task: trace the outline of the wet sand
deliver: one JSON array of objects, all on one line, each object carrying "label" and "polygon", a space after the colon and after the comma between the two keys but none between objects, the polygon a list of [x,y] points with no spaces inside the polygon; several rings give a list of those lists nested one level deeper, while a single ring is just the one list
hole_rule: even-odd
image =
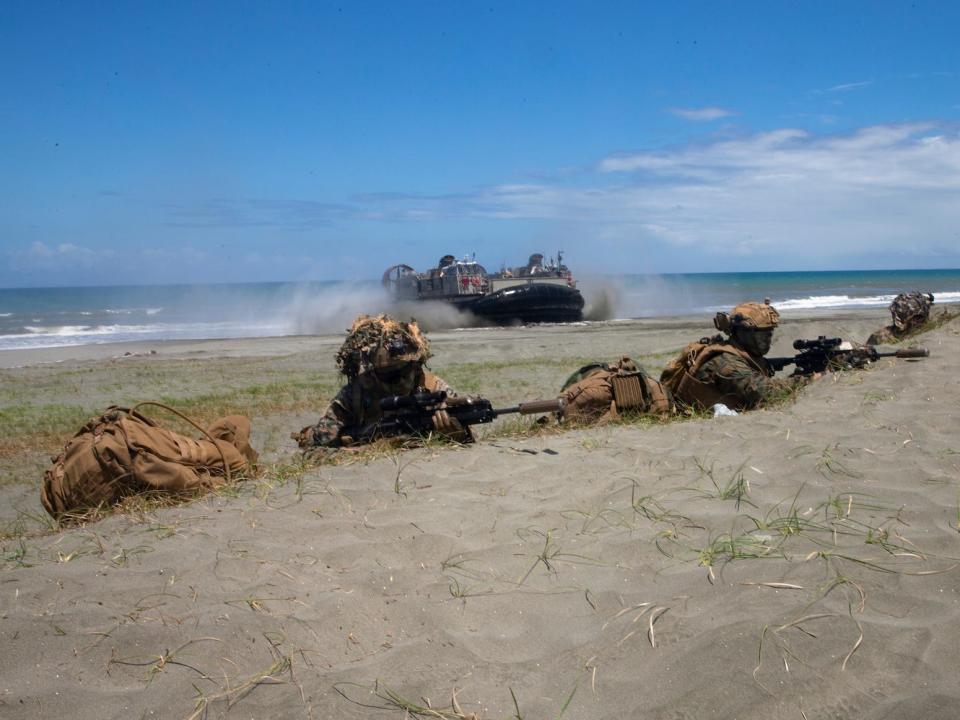
[{"label": "wet sand", "polygon": [[[609,718],[954,718],[960,695],[960,667],[955,660],[960,614],[960,551],[958,529],[960,320],[919,337],[932,356],[918,363],[887,359],[865,371],[833,374],[805,389],[793,405],[731,417],[488,438],[470,447],[421,448],[362,462],[316,467],[293,479],[268,475],[226,494],[139,515],[118,515],[82,528],[0,541],[0,716],[14,718],[238,717],[403,718],[406,703],[443,709],[442,717]],[[581,360],[630,354],[655,371],[684,343],[713,331],[708,317],[433,333],[434,370],[463,384],[477,372],[494,404],[551,395]],[[109,377],[125,397],[148,390],[146,368],[175,368],[186,394],[202,379],[243,362],[251,375],[331,373],[339,337],[140,344],[2,355],[3,382],[44,389],[56,373],[69,372],[78,396],[104,401]],[[861,341],[886,318],[883,310],[784,318],[772,355],[787,355],[794,337],[842,336]],[[269,463],[291,458],[296,448],[286,433],[314,420],[325,398],[315,410],[253,418],[256,444]],[[25,464],[0,490],[4,512],[36,512],[39,477]]]}]

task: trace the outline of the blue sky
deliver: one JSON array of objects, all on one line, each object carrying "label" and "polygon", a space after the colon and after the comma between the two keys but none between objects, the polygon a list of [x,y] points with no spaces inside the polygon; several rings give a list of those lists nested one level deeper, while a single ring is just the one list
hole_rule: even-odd
[{"label": "blue sky", "polygon": [[372,278],[397,261],[424,268],[446,253],[475,255],[489,266],[520,263],[532,252],[564,249],[575,272],[662,272],[959,267],[960,254],[960,3],[848,2],[254,3],[3,3],[0,11],[0,286]]}]

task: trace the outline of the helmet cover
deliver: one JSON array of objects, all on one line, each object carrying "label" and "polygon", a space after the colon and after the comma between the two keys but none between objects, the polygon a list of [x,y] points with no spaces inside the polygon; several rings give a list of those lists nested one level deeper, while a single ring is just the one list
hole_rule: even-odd
[{"label": "helmet cover", "polygon": [[917,291],[906,293],[901,293],[893,300],[889,308],[892,316],[894,325],[897,331],[904,332],[912,328],[921,326],[928,320],[931,307],[934,300],[933,295],[929,293],[921,293]]},{"label": "helmet cover", "polygon": [[762,330],[772,330],[779,325],[779,312],[768,302],[761,303],[753,302],[744,302],[734,307],[730,314],[718,312],[714,320],[715,327],[721,331],[729,333],[733,330],[739,328]]},{"label": "helmet cover", "polygon": [[405,364],[425,362],[430,357],[429,344],[415,321],[401,322],[387,315],[382,314],[375,316],[361,315],[354,322],[336,356],[337,366],[344,375],[357,376],[370,371],[395,369]]}]

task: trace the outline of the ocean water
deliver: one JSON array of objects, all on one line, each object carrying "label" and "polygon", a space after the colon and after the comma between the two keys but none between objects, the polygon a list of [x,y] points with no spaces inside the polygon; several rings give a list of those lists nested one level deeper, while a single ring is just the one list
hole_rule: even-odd
[{"label": "ocean water", "polygon": [[[276,336],[343,332],[357,314],[396,310],[377,281],[346,283],[263,283],[160,286],[0,289],[0,350],[130,341]],[[650,317],[711,313],[745,300],[769,298],[780,310],[795,310],[885,307],[898,292],[916,289],[933,293],[939,302],[960,302],[960,269],[941,270],[794,272],[595,276],[578,278],[587,302],[587,311],[593,319]],[[418,304],[399,309],[398,314],[413,314],[435,328],[460,326],[465,320],[448,307],[431,309]]]},{"label": "ocean water", "polygon": [[940,302],[960,302],[960,269],[928,270],[713,273],[623,276],[620,288],[625,298],[618,304],[628,311],[629,317],[649,317],[725,310],[744,300],[762,301],[767,296],[779,310],[798,310],[885,307],[900,292],[915,290],[933,293]]}]

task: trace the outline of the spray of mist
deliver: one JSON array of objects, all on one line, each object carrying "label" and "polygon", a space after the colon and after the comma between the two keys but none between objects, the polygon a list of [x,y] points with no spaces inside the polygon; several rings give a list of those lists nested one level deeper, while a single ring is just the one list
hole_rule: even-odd
[{"label": "spray of mist", "polygon": [[[444,301],[396,301],[384,287],[368,283],[341,283],[317,289],[302,288],[280,312],[290,334],[339,334],[349,327],[358,315],[388,313],[399,319],[416,319],[424,330],[432,331],[483,326],[491,323]],[[585,299],[584,320],[591,321],[686,314],[692,312],[696,303],[688,288],[676,281],[652,275],[630,280],[609,276],[595,275],[581,279],[578,286]]]},{"label": "spray of mist", "polygon": [[682,315],[699,312],[703,301],[680,279],[654,275],[623,277],[595,275],[583,277],[578,285],[586,300],[584,313],[587,320],[599,320],[656,317]]},{"label": "spray of mist", "polygon": [[368,283],[358,284],[341,283],[317,290],[301,289],[281,312],[291,334],[304,335],[339,334],[348,329],[356,318],[363,314],[372,315],[387,313],[401,320],[416,319],[424,331],[478,326],[482,323],[472,313],[461,311],[446,302],[396,302],[385,289]]}]

